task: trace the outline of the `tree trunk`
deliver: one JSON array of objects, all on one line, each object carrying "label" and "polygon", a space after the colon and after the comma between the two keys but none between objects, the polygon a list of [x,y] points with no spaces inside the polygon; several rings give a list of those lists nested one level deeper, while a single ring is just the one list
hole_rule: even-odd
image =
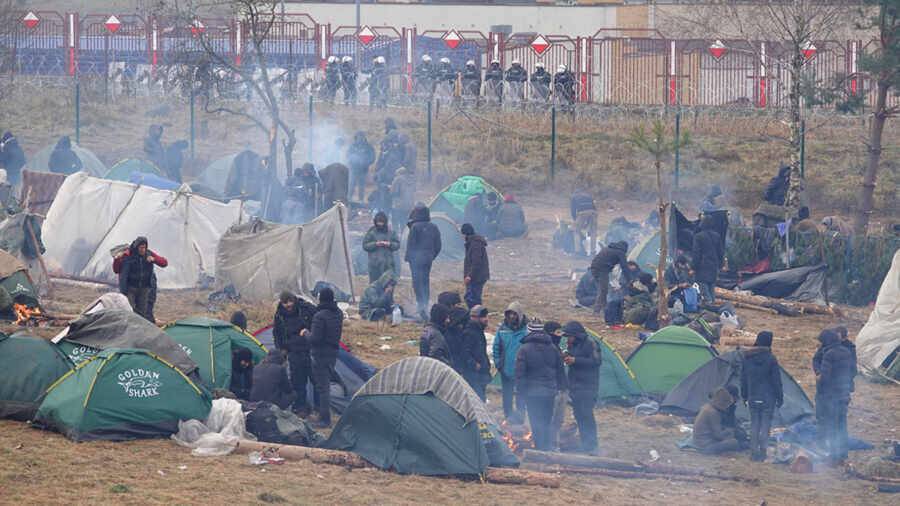
[{"label": "tree trunk", "polygon": [[801,74],[804,58],[800,50],[800,42],[794,44],[794,55],[792,59],[790,72],[791,80],[789,99],[790,158],[790,173],[788,190],[785,201],[785,205],[788,210],[797,210],[800,206],[800,197],[803,187],[800,165],[801,145],[801,123],[802,119],[801,102]]},{"label": "tree trunk", "polygon": [[667,301],[668,292],[664,277],[665,270],[667,265],[668,251],[668,221],[666,217],[668,204],[664,199],[661,171],[661,163],[658,157],[656,163],[658,194],[658,209],[660,217],[660,249],[656,275],[658,286],[657,292],[658,298],[658,309],[657,318],[659,322],[665,322],[669,320]]},{"label": "tree trunk", "polygon": [[277,113],[272,112],[272,125],[269,134],[269,151],[267,159],[266,174],[266,178],[263,191],[262,214],[266,220],[278,221],[280,215],[280,203],[273,199],[273,188],[277,178],[278,168],[277,155],[278,157],[278,120]]},{"label": "tree trunk", "polygon": [[889,83],[880,79],[877,83],[877,94],[870,132],[867,164],[862,184],[859,191],[857,211],[854,222],[854,231],[857,236],[865,236],[869,220],[874,208],[874,192],[876,184],[882,150],[882,136],[887,117],[886,110],[886,101],[889,89]]},{"label": "tree trunk", "polygon": [[286,132],[287,140],[284,144],[285,170],[285,177],[289,177],[294,169],[293,161],[293,151],[296,145],[297,140],[296,139],[295,131],[292,129]]}]

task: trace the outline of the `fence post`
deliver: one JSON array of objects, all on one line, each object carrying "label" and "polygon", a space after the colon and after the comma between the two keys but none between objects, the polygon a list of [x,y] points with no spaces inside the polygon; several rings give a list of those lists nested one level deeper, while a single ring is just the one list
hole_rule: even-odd
[{"label": "fence post", "polygon": [[429,98],[426,109],[427,113],[427,181],[431,182],[432,174],[432,104],[433,100]]},{"label": "fence post", "polygon": [[314,116],[313,97],[311,92],[308,101],[308,125],[309,135],[308,152],[308,156],[307,161],[312,162],[313,158]]},{"label": "fence post", "polygon": [[674,162],[674,188],[678,190],[680,175],[680,133],[681,111],[680,107],[676,110],[675,119]]},{"label": "fence post", "polygon": [[801,178],[805,180],[805,139],[806,133],[805,124],[805,120],[801,120],[800,127],[800,168]]},{"label": "fence post", "polygon": [[110,35],[108,29],[104,35],[104,66],[105,70],[104,77],[104,104],[108,104],[109,86],[109,65]]},{"label": "fence post", "polygon": [[556,122],[557,112],[556,107],[554,104],[551,109],[551,145],[550,168],[550,180],[553,181],[555,177],[556,154],[557,148],[557,135]]},{"label": "fence post", "polygon": [[189,102],[190,106],[190,133],[190,158],[193,163],[195,155],[195,88],[192,82],[191,87],[190,98]]},{"label": "fence post", "polygon": [[80,82],[76,77],[75,88],[75,132],[76,144],[80,144]]}]

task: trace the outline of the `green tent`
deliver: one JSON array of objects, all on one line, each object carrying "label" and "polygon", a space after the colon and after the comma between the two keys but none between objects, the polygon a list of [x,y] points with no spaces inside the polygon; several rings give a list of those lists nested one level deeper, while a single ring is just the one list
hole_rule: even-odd
[{"label": "green tent", "polygon": [[[452,219],[444,213],[431,213],[431,221],[438,229],[440,233],[442,246],[437,261],[462,261],[465,256],[465,242],[459,230],[459,225]],[[406,250],[409,235],[408,233],[403,236],[401,248],[398,257],[403,258]]]},{"label": "green tent", "polygon": [[56,345],[63,355],[76,366],[80,365],[85,362],[92,359],[102,350],[93,347],[80,344],[76,342],[65,340],[63,340],[56,344]]},{"label": "green tent", "polygon": [[72,365],[58,349],[47,340],[23,334],[17,334],[10,336],[0,333],[0,418],[11,418],[24,421],[29,420],[37,410],[41,397],[49,386],[72,369]]},{"label": "green tent", "polygon": [[214,161],[207,166],[191,186],[193,190],[206,196],[213,195],[219,199],[232,199],[244,195],[256,200],[261,190],[264,173],[261,156],[250,150],[245,151],[225,156]]},{"label": "green tent", "polygon": [[[31,308],[39,307],[38,293],[29,276],[27,267],[18,259],[12,255],[0,249],[0,285],[10,296],[11,302],[15,303],[24,304]],[[10,308],[0,308],[8,317]]]},{"label": "green tent", "polygon": [[649,395],[656,397],[664,396],[686,377],[717,354],[714,348],[701,336],[689,328],[675,325],[663,328],[650,336],[628,357],[626,362],[637,377],[637,381],[643,391]]},{"label": "green tent", "polygon": [[57,430],[74,441],[97,440],[125,440],[153,437],[166,437],[178,431],[178,421],[194,419],[205,420],[210,412],[212,400],[208,392],[193,382],[170,363],[147,351],[134,349],[107,349],[68,373],[51,385],[35,416],[35,423],[45,428]]},{"label": "green tent", "polygon": [[[73,141],[71,144],[71,148],[75,154],[82,162],[83,170],[93,177],[103,177],[107,174],[108,170],[104,163],[91,151],[78,145]],[[47,146],[29,158],[25,169],[38,172],[49,172],[49,160],[56,145],[55,143]]]},{"label": "green tent", "polygon": [[231,381],[232,365],[232,351],[236,348],[245,348],[251,352],[254,363],[260,363],[265,357],[268,350],[254,337],[245,333],[235,326],[225,321],[204,317],[191,317],[174,322],[163,329],[197,364],[201,379],[213,388],[228,389]]},{"label": "green tent", "polygon": [[588,330],[588,334],[598,343],[602,356],[602,361],[600,369],[599,392],[600,403],[626,403],[642,395],[643,392],[639,385],[635,374],[615,348],[604,340],[592,330]]},{"label": "green tent", "polygon": [[432,213],[443,213],[456,223],[463,224],[465,208],[469,198],[480,193],[495,193],[498,197],[498,201],[502,202],[503,197],[501,193],[479,176],[462,176],[438,193],[428,204]]},{"label": "green tent", "polygon": [[105,175],[105,179],[121,181],[129,181],[132,173],[139,172],[153,174],[161,177],[165,177],[161,170],[152,162],[146,160],[134,158],[129,158],[118,161]]}]

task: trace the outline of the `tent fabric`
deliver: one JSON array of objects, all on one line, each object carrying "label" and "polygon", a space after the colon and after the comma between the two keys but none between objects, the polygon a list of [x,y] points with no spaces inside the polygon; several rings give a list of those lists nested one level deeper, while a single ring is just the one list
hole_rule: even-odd
[{"label": "tent fabric", "polygon": [[90,314],[107,309],[120,309],[128,311],[132,311],[133,310],[126,296],[117,292],[109,292],[100,296],[85,307],[80,313],[82,315]]},{"label": "tent fabric", "polygon": [[[661,411],[687,416],[695,416],[709,399],[711,394],[720,387],[730,385],[740,388],[740,379],[743,359],[741,351],[732,351],[713,358],[698,368],[672,389],[660,404]],[[788,426],[814,414],[815,409],[801,386],[781,367],[781,377],[783,389],[783,406],[774,413],[773,421],[776,426]],[[750,417],[748,408],[739,401],[736,414],[739,421],[749,423]]]},{"label": "tent fabric", "polygon": [[127,348],[144,349],[149,351],[177,367],[182,373],[189,375],[197,369],[197,365],[177,343],[163,331],[140,316],[130,311],[119,309],[109,309],[85,315],[74,321],[62,332],[52,339],[57,344],[64,340],[74,345],[85,346],[99,350],[114,348]]},{"label": "tent fabric", "polygon": [[[439,261],[450,261],[455,262],[463,260],[465,256],[465,241],[459,230],[459,226],[449,215],[440,212],[431,214],[431,222],[436,225],[440,233],[442,246],[441,251],[437,259]],[[399,257],[404,258],[408,242],[409,234],[405,233],[402,240],[402,246]]]},{"label": "tent fabric", "polygon": [[253,151],[247,150],[226,156],[212,162],[205,168],[196,181],[202,187],[213,191],[219,198],[232,199],[244,195],[248,198],[260,200],[259,195],[262,188],[261,157]]},{"label": "tent fabric", "polygon": [[127,158],[120,161],[113,165],[110,169],[104,176],[105,179],[121,181],[129,181],[133,173],[139,173],[152,174],[158,176],[163,176],[162,170],[152,162],[146,160],[135,158]]},{"label": "tent fabric", "polygon": [[25,265],[17,258],[4,250],[0,250],[0,278],[6,278],[18,272],[25,271],[26,269]]},{"label": "tent fabric", "polygon": [[794,268],[758,275],[740,284],[741,290],[748,290],[757,295],[796,301],[824,303],[825,299],[824,287],[827,270],[827,264]]},{"label": "tent fabric", "polygon": [[643,394],[635,374],[615,348],[592,330],[587,330],[589,334],[599,346],[602,361],[600,366],[599,393],[599,399],[601,403],[627,402]]},{"label": "tent fabric", "polygon": [[66,374],[50,387],[35,416],[35,422],[38,426],[59,431],[74,441],[99,440],[125,440],[153,437],[166,437],[178,431],[178,421],[192,419],[205,420],[210,412],[212,400],[208,392],[195,384],[176,367],[148,351],[132,349],[108,349]]},{"label": "tent fabric", "polygon": [[860,331],[856,339],[858,362],[864,371],[871,372],[884,369],[896,379],[900,379],[900,347],[900,250],[896,250],[891,266],[881,286],[874,306],[865,325]]},{"label": "tent fabric", "polygon": [[347,208],[339,203],[309,223],[301,225],[280,225],[256,219],[248,223],[231,227],[220,240],[216,257],[217,282],[221,287],[233,285],[243,298],[252,300],[269,299],[285,289],[310,294],[317,281],[328,282],[344,292],[353,294],[353,269],[349,254],[350,248],[346,231]]},{"label": "tent fabric", "polygon": [[675,325],[663,328],[650,336],[627,358],[626,362],[636,376],[638,384],[646,394],[657,397],[665,396],[676,385],[700,366],[716,355],[715,349],[701,336],[689,328]]},{"label": "tent fabric", "polygon": [[18,259],[12,255],[0,249],[0,284],[8,293],[14,302],[26,305],[30,307],[37,307],[40,305],[38,291],[29,278],[27,267]]},{"label": "tent fabric", "polygon": [[498,197],[498,201],[502,202],[503,196],[498,190],[485,181],[482,177],[467,175],[459,178],[433,197],[428,205],[432,213],[443,213],[452,221],[462,225],[465,208],[469,198],[480,193],[495,193]]},{"label": "tent fabric", "polygon": [[42,241],[42,217],[28,212],[21,212],[10,215],[0,223],[0,248],[21,261],[27,269],[28,275],[38,294],[43,294],[49,285],[50,281],[41,266],[39,255],[43,254],[46,250]]},{"label": "tent fabric", "polygon": [[147,186],[158,189],[173,191],[178,190],[181,186],[180,184],[162,176],[150,173],[138,172],[132,172],[128,179],[128,182],[139,185]]},{"label": "tent fabric", "polygon": [[0,334],[0,418],[10,418],[23,421],[31,419],[38,408],[41,398],[48,387],[65,374],[69,372],[73,367],[60,350],[47,340],[25,334],[16,334],[12,336]]},{"label": "tent fabric", "polygon": [[23,170],[22,175],[20,200],[30,213],[45,216],[49,209],[59,189],[67,177],[63,174],[59,174],[46,172],[39,172],[31,170]]},{"label": "tent fabric", "polygon": [[116,282],[110,252],[123,244],[129,244],[138,236],[148,237],[150,248],[169,259],[169,267],[156,270],[159,289],[178,289],[195,287],[202,275],[215,276],[215,251],[220,238],[232,224],[246,220],[239,202],[225,204],[189,194],[166,191],[128,183],[94,178],[80,173],[68,177],[60,190],[44,222],[44,235],[47,239],[47,259],[51,266],[72,275],[108,282]]},{"label": "tent fabric", "polygon": [[[103,177],[107,174],[108,169],[104,163],[91,151],[83,147],[72,141],[71,148],[77,157],[81,160],[84,172],[94,177]],[[28,159],[26,169],[37,172],[49,172],[49,161],[56,144],[56,142],[47,146]]]}]

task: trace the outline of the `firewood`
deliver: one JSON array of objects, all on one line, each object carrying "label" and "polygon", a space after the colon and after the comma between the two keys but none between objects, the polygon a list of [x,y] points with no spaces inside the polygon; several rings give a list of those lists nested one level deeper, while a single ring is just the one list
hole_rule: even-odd
[{"label": "firewood", "polygon": [[696,476],[643,472],[624,471],[601,468],[597,469],[591,468],[570,467],[556,466],[539,466],[538,469],[545,472],[557,472],[564,475],[571,474],[575,474],[595,476],[598,475],[624,479],[664,479],[672,481],[697,482],[697,483],[705,481],[702,477]]},{"label": "firewood", "polygon": [[831,305],[825,306],[817,304],[792,301],[772,298],[756,295],[744,294],[716,287],[715,292],[716,296],[726,300],[748,304],[765,308],[772,308],[777,304],[803,314],[816,314],[842,316],[840,310],[835,306]]},{"label": "firewood", "polygon": [[639,472],[643,470],[642,466],[633,462],[623,460],[572,454],[565,454],[553,452],[547,452],[535,450],[524,450],[522,461],[527,463],[550,464],[562,465],[580,467],[609,469],[634,472]]},{"label": "firewood", "polygon": [[275,450],[282,459],[295,461],[300,460],[309,460],[315,463],[331,464],[354,468],[375,467],[354,453],[344,451],[287,445],[241,440],[234,452],[241,454],[245,454],[257,451]]},{"label": "firewood", "polygon": [[549,488],[559,488],[561,483],[561,477],[556,474],[519,469],[499,468],[489,467],[485,474],[486,481],[490,483],[538,486]]}]

